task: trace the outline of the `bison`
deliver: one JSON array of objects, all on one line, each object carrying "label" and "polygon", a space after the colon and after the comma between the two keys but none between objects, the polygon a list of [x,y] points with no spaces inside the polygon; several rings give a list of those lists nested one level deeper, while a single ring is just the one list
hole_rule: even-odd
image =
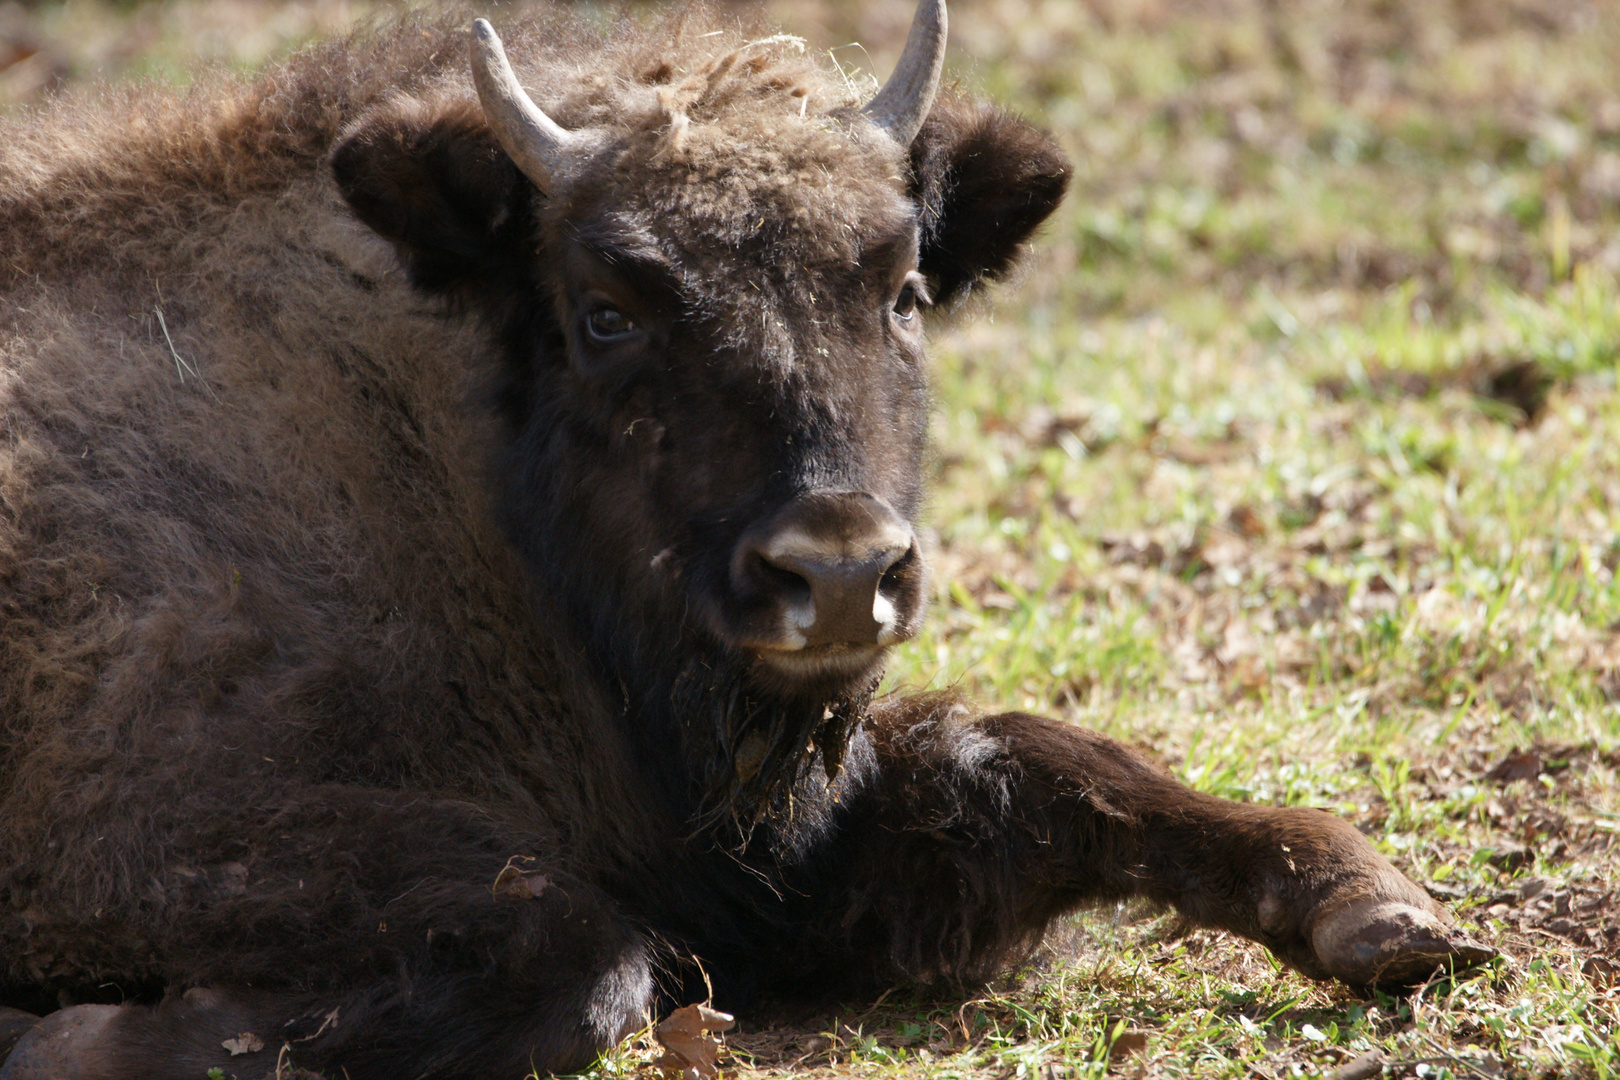
[{"label": "bison", "polygon": [[896,71],[871,100],[793,37],[737,30],[691,6],[656,23],[596,29],[565,13],[528,13],[504,27],[518,70],[487,22],[459,14],[412,17],[313,48],[250,80],[218,75],[184,91],[133,88],[6,119],[0,153],[0,1002],[37,1014],[0,1077],[130,1080],[260,1075],[288,1065],[351,1078],[506,1077],[581,1067],[655,1011],[713,992],[718,1003],[982,980],[1024,956],[1056,918],[1086,903],[1141,896],[1255,941],[1309,977],[1401,984],[1490,955],[1348,824],[1317,810],[1236,804],[1189,790],[1132,747],[1024,713],[983,715],[951,695],[875,696],[886,650],[916,633],[929,589],[919,540],[930,402],[923,327],[929,316],[1004,274],[1065,192],[1069,166],[1050,136],[993,106],[938,90],[946,29],[942,0],[923,0]]}]

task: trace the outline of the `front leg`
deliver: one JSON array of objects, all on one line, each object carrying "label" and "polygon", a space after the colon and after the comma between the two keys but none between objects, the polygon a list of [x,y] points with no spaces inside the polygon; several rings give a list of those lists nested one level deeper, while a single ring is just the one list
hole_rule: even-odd
[{"label": "front leg", "polygon": [[[1335,978],[1355,986],[1414,985],[1445,966],[1467,967],[1495,956],[1494,950],[1461,934],[1448,911],[1392,865],[1351,824],[1325,811],[1240,804],[1191,790],[1129,747],[1100,735],[1032,716],[1008,714],[983,721],[1025,778],[1028,796],[1060,814],[1066,808],[1079,822],[1100,814],[1124,835],[1134,893],[1170,904],[1196,924],[1230,931],[1265,945],[1282,961],[1313,979]],[[1070,854],[1082,892],[1091,882],[1091,853],[1083,850]],[[1089,821],[1081,834],[1098,827]]]},{"label": "front leg", "polygon": [[894,703],[876,712],[872,731],[878,762],[859,804],[851,895],[839,917],[850,946],[881,946],[896,974],[919,978],[983,978],[1035,941],[1057,915],[1087,903],[1141,896],[1171,905],[1197,925],[1223,929],[1262,943],[1285,963],[1314,979],[1336,978],[1356,986],[1409,985],[1448,965],[1462,968],[1490,958],[1495,951],[1460,934],[1448,912],[1390,864],[1348,823],[1321,810],[1244,805],[1192,791],[1137,751],[1099,734],[1038,717],[1007,714],[975,720],[959,705],[926,698]]}]

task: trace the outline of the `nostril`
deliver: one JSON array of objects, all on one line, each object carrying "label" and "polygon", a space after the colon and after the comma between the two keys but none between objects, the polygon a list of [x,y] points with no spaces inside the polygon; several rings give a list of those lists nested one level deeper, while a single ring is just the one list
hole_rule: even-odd
[{"label": "nostril", "polygon": [[873,618],[879,627],[877,640],[879,644],[891,644],[909,635],[903,626],[909,616],[905,613],[913,607],[919,577],[917,567],[921,557],[914,541],[890,563],[879,578],[873,603]]},{"label": "nostril", "polygon": [[754,557],[756,581],[762,593],[779,597],[793,603],[803,603],[811,600],[813,593],[811,581],[803,574],[773,561],[762,553],[755,553]]},{"label": "nostril", "polygon": [[879,582],[879,592],[890,594],[900,591],[904,586],[904,580],[919,556],[916,544],[914,543],[893,561],[883,573]]}]

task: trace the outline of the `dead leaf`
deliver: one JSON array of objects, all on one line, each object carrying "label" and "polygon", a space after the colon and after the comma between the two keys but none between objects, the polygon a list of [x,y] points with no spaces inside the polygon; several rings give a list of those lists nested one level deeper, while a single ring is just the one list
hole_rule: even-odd
[{"label": "dead leaf", "polygon": [[656,1036],[666,1052],[653,1064],[667,1073],[677,1075],[684,1080],[708,1080],[718,1074],[717,1063],[723,1044],[716,1034],[730,1029],[736,1024],[732,1016],[712,1009],[703,1004],[691,1004],[676,1010],[655,1028]]},{"label": "dead leaf", "polygon": [[1581,969],[1582,973],[1596,989],[1605,990],[1620,985],[1620,958],[1598,955],[1587,958]]},{"label": "dead leaf", "polygon": [[539,861],[533,856],[512,856],[497,876],[492,886],[492,892],[498,896],[506,895],[526,899],[540,896],[550,884],[549,879],[541,873],[528,871],[524,868]]},{"label": "dead leaf", "polygon": [[248,1054],[255,1053],[264,1049],[263,1040],[251,1032],[244,1032],[232,1039],[223,1040],[222,1045],[233,1057]]},{"label": "dead leaf", "polygon": [[1256,538],[1264,535],[1266,528],[1264,520],[1253,507],[1246,505],[1239,505],[1230,512],[1229,519],[1234,528],[1247,537]]},{"label": "dead leaf", "polygon": [[1518,885],[1516,892],[1518,900],[1530,900],[1548,891],[1553,883],[1547,878],[1534,877],[1526,879]]},{"label": "dead leaf", "polygon": [[1488,863],[1498,869],[1509,872],[1517,870],[1534,862],[1535,856],[1528,848],[1521,846],[1507,846],[1494,850],[1487,858]]},{"label": "dead leaf", "polygon": [[1243,447],[1234,443],[1219,443],[1203,442],[1189,438],[1173,438],[1155,441],[1151,448],[1155,453],[1189,466],[1208,466],[1229,463],[1242,455]]},{"label": "dead leaf", "polygon": [[1379,1050],[1373,1049],[1339,1066],[1333,1073],[1333,1080],[1369,1080],[1382,1074],[1386,1064],[1386,1058]]},{"label": "dead leaf", "polygon": [[1127,1057],[1145,1055],[1149,1035],[1145,1031],[1130,1029],[1122,1032],[1115,1037],[1109,1048],[1109,1065],[1116,1067],[1122,1064]]},{"label": "dead leaf", "polygon": [[1510,754],[1486,773],[1488,778],[1504,784],[1520,780],[1534,780],[1542,771],[1542,761],[1540,753],[1534,749]]},{"label": "dead leaf", "polygon": [[1234,697],[1252,696],[1259,697],[1269,680],[1269,674],[1264,663],[1257,657],[1250,655],[1238,656],[1232,665],[1227,680],[1227,692]]}]

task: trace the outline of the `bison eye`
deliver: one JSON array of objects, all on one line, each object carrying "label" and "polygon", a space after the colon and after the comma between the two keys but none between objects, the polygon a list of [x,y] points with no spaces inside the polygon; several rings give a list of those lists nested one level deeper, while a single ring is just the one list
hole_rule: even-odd
[{"label": "bison eye", "polygon": [[600,343],[612,343],[622,340],[636,331],[636,325],[631,319],[618,309],[608,306],[596,307],[588,313],[585,320],[588,334],[593,341]]},{"label": "bison eye", "polygon": [[895,302],[893,310],[897,317],[903,320],[909,320],[914,316],[917,305],[916,289],[908,284],[902,289]]},{"label": "bison eye", "polygon": [[914,317],[918,307],[928,303],[929,299],[917,275],[912,273],[895,299],[892,309],[895,317],[908,324]]}]

